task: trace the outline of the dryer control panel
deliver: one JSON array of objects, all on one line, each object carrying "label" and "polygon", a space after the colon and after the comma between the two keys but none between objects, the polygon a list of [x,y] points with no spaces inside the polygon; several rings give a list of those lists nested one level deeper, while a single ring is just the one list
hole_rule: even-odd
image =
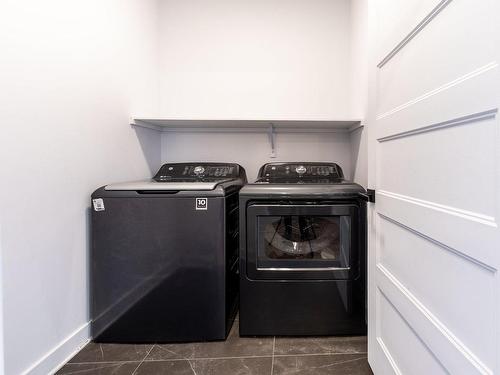
[{"label": "dryer control panel", "polygon": [[169,163],[162,166],[153,179],[159,182],[200,179],[205,180],[215,180],[236,178],[241,177],[242,169],[238,164],[216,163]]},{"label": "dryer control panel", "polygon": [[302,163],[296,162],[298,163],[270,163],[263,165],[259,172],[259,178],[269,178],[273,179],[286,178],[291,178],[326,177],[336,179],[340,179],[344,178],[342,170],[338,164],[334,163],[316,163],[306,162]]}]

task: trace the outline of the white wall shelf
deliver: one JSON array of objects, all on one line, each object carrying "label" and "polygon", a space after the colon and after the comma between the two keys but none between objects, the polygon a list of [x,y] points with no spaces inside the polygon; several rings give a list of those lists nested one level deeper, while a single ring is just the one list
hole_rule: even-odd
[{"label": "white wall shelf", "polygon": [[170,119],[139,117],[132,117],[130,120],[130,125],[143,127],[165,132],[266,132],[271,130],[273,132],[335,132],[348,133],[362,127],[362,121],[358,119],[332,120],[259,120],[237,119],[227,119],[221,120],[211,119],[207,120],[193,119]]},{"label": "white wall shelf", "polygon": [[272,158],[276,157],[276,133],[350,133],[362,128],[364,128],[360,119],[340,120],[243,120],[227,119],[223,120],[167,119],[140,117],[132,117],[130,120],[130,125],[152,129],[163,133],[184,132],[212,132],[228,133],[232,132],[243,133],[267,133],[271,150],[270,157]]}]

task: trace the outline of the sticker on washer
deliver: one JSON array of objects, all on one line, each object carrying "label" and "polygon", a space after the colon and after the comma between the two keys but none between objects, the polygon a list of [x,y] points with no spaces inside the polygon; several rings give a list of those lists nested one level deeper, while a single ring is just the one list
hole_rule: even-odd
[{"label": "sticker on washer", "polygon": [[99,199],[94,199],[92,200],[94,209],[96,211],[104,211],[105,209],[104,202],[102,198],[97,198]]},{"label": "sticker on washer", "polygon": [[207,210],[208,202],[207,198],[196,198],[196,210]]}]

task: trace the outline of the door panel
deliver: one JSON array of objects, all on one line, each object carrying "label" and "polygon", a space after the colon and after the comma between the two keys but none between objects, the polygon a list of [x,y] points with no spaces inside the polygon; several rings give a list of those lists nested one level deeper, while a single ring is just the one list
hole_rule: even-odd
[{"label": "door panel", "polygon": [[378,191],[371,222],[375,229],[370,239],[369,268],[369,360],[375,374],[485,374],[500,373],[499,357],[500,317],[500,283],[498,273],[500,262],[500,238],[498,224],[500,212],[500,144],[498,110],[500,99],[499,61],[500,55],[500,2],[493,0],[482,1],[464,0],[435,1],[432,8],[426,0],[420,6],[421,27],[414,30],[415,24],[397,0],[383,0],[384,7],[375,4],[378,22],[384,20],[384,13],[392,14],[390,29],[407,31],[398,41],[384,32],[377,34],[374,55],[388,58],[373,62],[375,89],[372,98],[370,141],[375,159],[372,163],[375,172],[370,181]]},{"label": "door panel", "polygon": [[[377,185],[380,190],[400,194],[456,209],[467,211],[472,215],[488,217],[491,221],[495,213],[495,206],[491,204],[497,187],[495,181],[496,169],[496,160],[492,157],[497,147],[497,122],[494,117],[475,121],[471,120],[467,123],[382,141],[378,158],[378,164]],[[430,185],[425,181],[433,181]]]},{"label": "door panel", "polygon": [[[495,326],[495,317],[494,310],[490,308],[485,308],[485,301],[495,301],[495,275],[494,270],[464,257],[460,254],[445,246],[415,233],[387,218],[380,216],[378,223],[378,229],[381,234],[379,240],[384,242],[377,254],[377,263],[383,275],[390,274],[392,278],[409,290],[415,299],[423,306],[432,306],[432,312],[436,320],[446,323],[447,328],[462,340],[463,344],[488,363],[492,363],[495,358],[495,333],[489,328]],[[391,240],[386,241],[385,237]],[[481,284],[481,288],[476,287]]]},{"label": "door panel", "polygon": [[491,4],[492,0],[483,0],[479,2],[472,0],[454,0],[446,7],[392,58],[379,69],[379,93],[378,112],[379,116],[387,115],[405,105],[409,105],[416,100],[425,100],[426,96],[433,94],[435,90],[451,84],[460,79],[464,80],[472,73],[495,61],[491,54],[495,41],[491,36],[491,22],[476,22],[484,19],[492,9]]},{"label": "door panel", "polygon": [[385,192],[377,192],[377,214],[390,218],[407,228],[440,243],[470,259],[495,269],[492,265],[498,261],[498,225],[494,218],[475,216],[468,212],[440,205],[430,201],[419,200],[406,196]]},{"label": "door panel", "polygon": [[[377,338],[377,343],[384,351],[388,358],[392,360],[392,369],[387,369],[390,371],[380,373],[389,374],[391,370],[399,374],[413,374],[417,375],[428,374],[436,375],[448,373],[421,340],[414,333],[411,327],[398,310],[383,293],[380,289],[377,289],[377,309],[380,315],[378,322],[379,326],[377,327],[380,334]],[[412,355],[419,358],[418,362],[414,361],[404,354],[411,351]]]},{"label": "door panel", "polygon": [[407,0],[403,1],[385,0],[377,0],[377,7],[382,10],[378,12],[379,18],[379,24],[384,26],[380,27],[378,38],[380,46],[377,51],[377,62],[382,61],[405,37],[408,33],[409,29],[416,27],[432,10],[437,4],[436,0]]}]

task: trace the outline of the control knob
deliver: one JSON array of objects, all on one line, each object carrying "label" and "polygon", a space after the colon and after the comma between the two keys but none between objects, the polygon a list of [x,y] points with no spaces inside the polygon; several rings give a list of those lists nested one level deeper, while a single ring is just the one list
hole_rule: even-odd
[{"label": "control knob", "polygon": [[306,173],[307,170],[305,166],[299,165],[301,166],[297,166],[295,170],[299,175],[301,175],[305,173]]},{"label": "control knob", "polygon": [[196,175],[200,175],[204,173],[205,172],[205,168],[202,166],[196,166],[193,171]]}]

